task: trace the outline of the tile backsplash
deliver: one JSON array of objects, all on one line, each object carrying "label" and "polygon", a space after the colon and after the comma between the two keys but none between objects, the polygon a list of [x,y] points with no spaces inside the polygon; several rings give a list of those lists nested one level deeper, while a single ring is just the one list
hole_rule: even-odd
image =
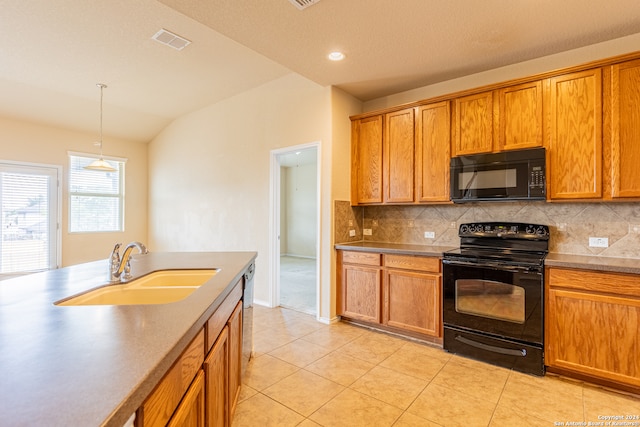
[{"label": "tile backsplash", "polygon": [[[542,224],[549,226],[551,235],[549,252],[571,254],[604,256],[640,259],[640,203],[571,203],[519,202],[479,203],[419,206],[379,206],[351,207],[349,201],[335,201],[335,243],[366,240],[395,243],[448,246],[459,245],[458,228],[460,223],[496,221]],[[589,247],[589,237],[607,237],[609,248]],[[434,238],[425,238],[425,232],[434,232]],[[364,229],[371,229],[371,235],[364,235]],[[350,230],[355,230],[355,236],[348,235]]]}]

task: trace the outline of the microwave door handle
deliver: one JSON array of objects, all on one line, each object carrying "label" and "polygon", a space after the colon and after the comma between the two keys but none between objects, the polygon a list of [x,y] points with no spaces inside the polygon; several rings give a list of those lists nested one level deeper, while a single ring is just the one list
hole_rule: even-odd
[{"label": "microwave door handle", "polygon": [[478,174],[478,172],[476,168],[473,172],[473,176],[472,177],[467,184],[464,189],[463,193],[462,198],[465,199],[470,197],[470,193],[469,191],[471,186],[474,182]]}]

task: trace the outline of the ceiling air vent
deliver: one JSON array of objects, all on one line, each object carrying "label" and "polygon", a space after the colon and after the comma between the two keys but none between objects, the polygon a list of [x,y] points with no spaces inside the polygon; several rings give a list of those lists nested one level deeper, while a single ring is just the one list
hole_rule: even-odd
[{"label": "ceiling air vent", "polygon": [[314,4],[319,2],[321,0],[289,0],[290,2],[300,10],[303,10],[313,5]]},{"label": "ceiling air vent", "polygon": [[177,50],[181,50],[192,42],[178,35],[164,29],[160,29],[152,38],[158,42],[169,46]]}]

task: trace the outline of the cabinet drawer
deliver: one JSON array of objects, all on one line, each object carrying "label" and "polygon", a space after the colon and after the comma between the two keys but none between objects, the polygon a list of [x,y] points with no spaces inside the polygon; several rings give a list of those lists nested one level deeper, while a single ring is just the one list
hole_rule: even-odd
[{"label": "cabinet drawer", "polygon": [[202,329],[178,359],[144,403],[139,412],[141,423],[137,424],[144,427],[155,426],[165,426],[173,414],[196,375],[200,369],[204,361],[205,333]]},{"label": "cabinet drawer", "polygon": [[227,323],[228,320],[231,316],[238,302],[242,297],[242,279],[240,279],[234,287],[230,294],[225,299],[223,302],[208,320],[206,325],[207,337],[206,339],[207,343],[207,352],[209,351]]},{"label": "cabinet drawer", "polygon": [[343,251],[343,263],[348,263],[366,265],[377,266],[381,266],[381,254],[377,253],[373,253],[352,251]]},{"label": "cabinet drawer", "polygon": [[440,259],[435,257],[429,257],[405,255],[398,255],[386,254],[384,257],[384,267],[403,269],[425,271],[439,273],[441,264]]},{"label": "cabinet drawer", "polygon": [[550,287],[557,288],[565,288],[586,291],[606,293],[621,295],[637,298],[640,296],[640,276],[620,273],[608,273],[592,271],[586,271],[556,268],[547,268],[547,280]]}]

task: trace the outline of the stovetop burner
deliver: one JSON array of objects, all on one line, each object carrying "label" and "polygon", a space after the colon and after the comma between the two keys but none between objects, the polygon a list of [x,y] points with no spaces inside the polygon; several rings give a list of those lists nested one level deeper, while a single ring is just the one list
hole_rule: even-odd
[{"label": "stovetop burner", "polygon": [[538,266],[542,265],[548,251],[549,230],[547,226],[543,225],[520,223],[508,223],[489,222],[485,223],[471,223],[461,224],[458,233],[461,239],[460,248],[445,252],[444,257],[445,259],[476,263],[489,262],[498,262],[516,265],[533,265]]}]

